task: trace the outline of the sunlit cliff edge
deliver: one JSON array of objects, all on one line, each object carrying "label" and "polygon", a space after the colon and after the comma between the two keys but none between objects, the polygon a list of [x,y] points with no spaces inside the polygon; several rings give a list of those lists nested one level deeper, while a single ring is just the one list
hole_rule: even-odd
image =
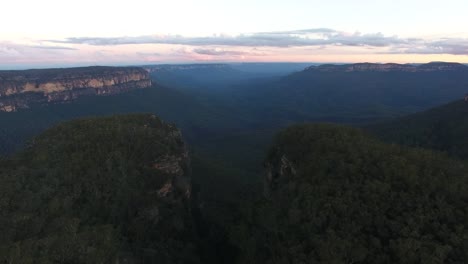
[{"label": "sunlit cliff edge", "polygon": [[108,95],[126,92],[151,86],[151,81],[148,72],[141,68],[135,67],[112,67],[95,66],[91,67],[87,67],[60,69],[49,69],[14,71],[0,71],[0,111],[12,112],[22,108],[29,108],[31,104],[37,103],[41,104],[46,103],[69,101],[85,95]]}]

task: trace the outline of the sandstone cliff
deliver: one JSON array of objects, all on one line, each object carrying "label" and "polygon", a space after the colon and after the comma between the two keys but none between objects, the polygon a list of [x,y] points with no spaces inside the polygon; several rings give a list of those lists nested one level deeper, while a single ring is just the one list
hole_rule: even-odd
[{"label": "sandstone cliff", "polygon": [[306,68],[306,71],[331,72],[361,72],[365,71],[380,72],[425,72],[448,71],[468,71],[468,67],[465,65],[457,63],[435,62],[424,64],[418,65],[408,64],[404,64],[388,63],[384,64],[370,63],[362,63],[339,65],[329,64],[317,66],[313,66]]},{"label": "sandstone cliff", "polygon": [[27,108],[33,103],[45,103],[69,101],[85,95],[107,95],[116,94],[132,90],[151,86],[151,81],[148,72],[141,68],[135,67],[96,67],[66,68],[68,69],[49,69],[14,71],[0,71],[0,111],[15,111],[20,108]]}]

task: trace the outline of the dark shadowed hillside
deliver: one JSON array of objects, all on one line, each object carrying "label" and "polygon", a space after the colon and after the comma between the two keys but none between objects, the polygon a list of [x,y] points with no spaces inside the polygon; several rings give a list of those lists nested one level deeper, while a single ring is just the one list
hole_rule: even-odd
[{"label": "dark shadowed hillside", "polygon": [[179,130],[172,125],[164,123],[154,115],[128,115],[104,118],[86,119],[69,122],[58,125],[34,139],[30,147],[7,160],[2,161],[0,168],[0,261],[8,263],[199,263],[196,248],[196,235],[191,214],[191,176],[188,153]]},{"label": "dark shadowed hillside", "polygon": [[389,121],[368,126],[367,129],[384,140],[395,143],[413,146],[428,148],[446,152],[450,155],[464,159],[468,159],[468,102],[462,100],[458,100],[451,103],[431,109],[427,111],[415,114]]},{"label": "dark shadowed hillside", "polygon": [[266,161],[265,192],[266,198],[250,208],[245,208],[244,218],[232,232],[232,237],[240,248],[242,257],[239,263],[437,263],[464,263],[468,262],[466,228],[468,217],[465,209],[468,204],[466,191],[468,187],[467,164],[447,158],[443,155],[428,151],[391,145],[380,142],[356,129],[332,125],[301,125],[288,128],[277,136]]},{"label": "dark shadowed hillside", "polygon": [[[267,155],[261,149],[268,144],[270,130],[252,134],[227,133],[201,144],[189,165],[189,154],[178,129],[149,114],[85,119],[60,124],[32,140],[27,149],[11,157],[0,161],[0,254],[5,260],[22,263],[38,259],[43,262],[74,263],[112,263],[116,260],[139,263],[352,263],[465,263],[468,258],[465,226],[468,221],[467,207],[468,165],[463,161],[451,159],[441,153],[383,143],[357,129],[328,124],[296,125],[284,130],[276,136]],[[251,157],[265,157],[263,193],[259,181],[262,173],[253,169],[262,162]],[[448,106],[464,107],[458,102]],[[59,106],[77,108],[72,104]],[[465,111],[458,110],[460,118]],[[191,178],[190,167],[195,171]]]}]

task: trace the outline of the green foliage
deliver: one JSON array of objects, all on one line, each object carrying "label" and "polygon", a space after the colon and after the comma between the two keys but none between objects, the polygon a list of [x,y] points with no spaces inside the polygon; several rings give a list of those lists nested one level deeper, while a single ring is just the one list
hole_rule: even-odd
[{"label": "green foliage", "polygon": [[170,156],[179,157],[186,177],[189,172],[184,162],[185,148],[178,131],[174,126],[166,124],[153,115],[129,115],[104,118],[84,119],[61,124],[36,137],[29,148],[8,160],[2,161],[0,173],[0,262],[13,263],[114,263],[117,259],[142,263],[198,263],[195,244],[196,239],[188,201],[183,189],[176,189],[166,197],[157,193],[168,181],[174,182],[173,178],[182,176],[156,169],[153,165],[162,158]]},{"label": "green foliage", "polygon": [[428,110],[423,112],[377,124],[371,125],[365,128],[385,141],[407,145],[433,149],[445,152],[452,156],[464,159],[468,159],[468,137],[465,136],[468,134],[468,103],[462,100],[458,100],[449,104]]},{"label": "green foliage", "polygon": [[[164,75],[166,83],[177,83],[178,89],[155,85],[151,88],[109,97],[84,97],[71,103],[39,106],[13,113],[0,113],[0,153],[10,153],[23,147],[25,140],[62,121],[79,117],[138,112],[156,113],[180,127],[193,152],[193,179],[196,189],[194,220],[188,213],[186,201],[167,200],[154,196],[154,190],[161,187],[169,176],[156,171],[148,165],[158,156],[177,149],[178,143],[167,141],[165,126],[137,115],[105,119],[92,119],[58,126],[32,141],[29,150],[0,163],[0,251],[1,261],[26,263],[30,262],[107,263],[119,256],[122,260],[163,263],[197,262],[200,254],[203,263],[228,263],[236,260],[241,263],[416,263],[465,262],[465,209],[461,189],[466,187],[462,164],[429,152],[384,145],[354,130],[330,127],[294,127],[281,134],[269,156],[269,164],[280,164],[283,151],[296,170],[296,177],[278,177],[269,187],[270,199],[261,200],[261,160],[273,134],[280,128],[298,121],[330,121],[352,123],[411,112],[456,98],[465,92],[464,76],[457,76],[393,73],[339,73],[318,75],[304,71],[281,80],[271,79],[240,82],[248,75],[237,76],[234,81],[226,77],[231,72],[193,72],[188,75]],[[464,142],[464,111],[447,111],[439,118],[428,117],[421,123],[411,120],[400,127],[391,124],[379,131],[394,132],[399,142],[416,146],[433,147],[461,157],[468,147]],[[202,240],[195,241],[193,231],[194,223]],[[203,78],[213,78],[212,73],[221,77],[212,82]],[[400,134],[406,126],[412,133]],[[156,129],[147,129],[147,121]]]},{"label": "green foliage", "polygon": [[289,128],[278,135],[267,159],[268,177],[266,184],[268,199],[245,209],[243,220],[233,229],[231,237],[242,251],[241,263],[466,263],[468,259],[467,251],[468,239],[468,198],[466,191],[468,187],[468,165],[433,152],[385,144],[367,136],[358,130],[334,125],[303,125]]}]

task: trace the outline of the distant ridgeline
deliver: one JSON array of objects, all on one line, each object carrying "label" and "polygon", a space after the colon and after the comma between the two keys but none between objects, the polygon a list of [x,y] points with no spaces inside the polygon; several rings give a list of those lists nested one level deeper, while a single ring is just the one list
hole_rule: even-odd
[{"label": "distant ridgeline", "polygon": [[434,72],[441,71],[445,72],[450,71],[461,71],[468,72],[468,66],[459,63],[441,62],[432,62],[430,63],[417,65],[413,64],[404,64],[388,63],[384,64],[366,63],[362,63],[339,65],[328,64],[317,66],[312,66],[305,69],[305,71],[333,72],[354,72],[365,71],[388,72],[394,71],[409,72]]},{"label": "distant ridgeline", "polygon": [[200,70],[207,69],[209,70],[214,69],[218,69],[231,70],[231,67],[227,64],[173,64],[164,64],[160,65],[146,65],[142,67],[149,72],[155,72],[167,70],[167,71],[176,70]]},{"label": "distant ridgeline", "polygon": [[415,65],[411,64],[384,64],[364,63],[340,65],[329,65],[311,66],[302,71],[294,73],[282,79],[275,86],[267,85],[261,90],[257,90],[252,101],[261,99],[266,102],[271,101],[276,108],[283,107],[285,112],[297,113],[307,119],[317,116],[325,120],[339,120],[345,117],[373,118],[390,117],[403,114],[416,112],[461,98],[468,90],[468,66],[457,63],[434,62],[426,64]]},{"label": "distant ridgeline", "polygon": [[151,81],[148,72],[141,68],[135,67],[109,67],[96,66],[90,67],[55,69],[45,69],[14,71],[0,71],[0,111],[12,112],[20,108],[29,108],[31,104],[69,101],[85,95],[107,95],[120,93],[151,86]]}]

